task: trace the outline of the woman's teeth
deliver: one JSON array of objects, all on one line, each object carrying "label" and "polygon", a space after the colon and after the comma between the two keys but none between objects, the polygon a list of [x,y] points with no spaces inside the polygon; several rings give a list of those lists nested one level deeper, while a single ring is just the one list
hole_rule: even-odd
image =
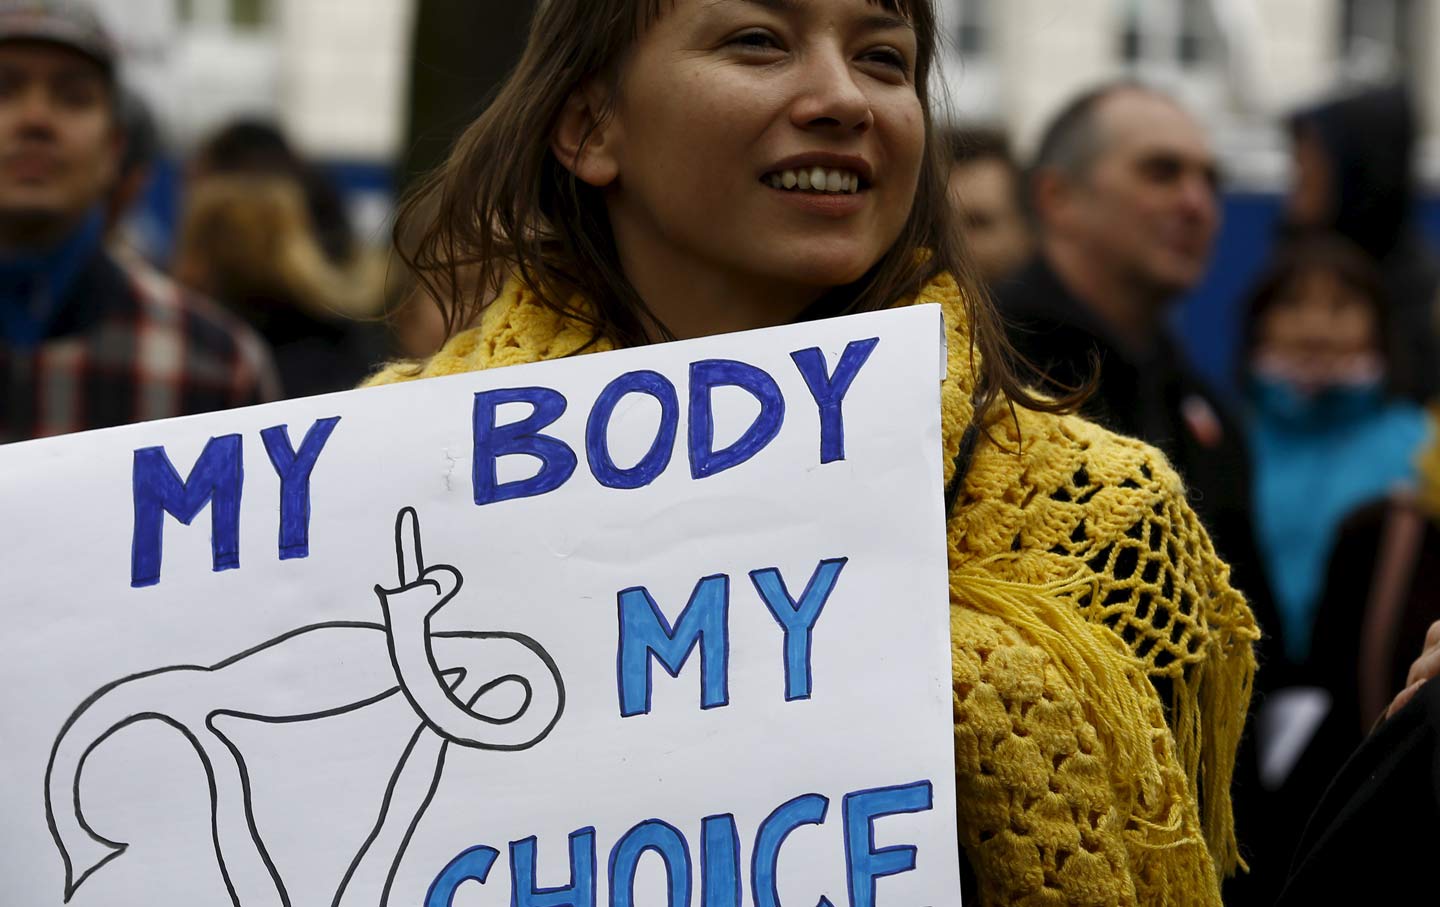
[{"label": "woman's teeth", "polygon": [[836,169],[815,167],[795,170],[785,170],[767,175],[763,181],[774,189],[814,191],[841,194],[853,194],[860,190],[860,176],[852,172]]}]

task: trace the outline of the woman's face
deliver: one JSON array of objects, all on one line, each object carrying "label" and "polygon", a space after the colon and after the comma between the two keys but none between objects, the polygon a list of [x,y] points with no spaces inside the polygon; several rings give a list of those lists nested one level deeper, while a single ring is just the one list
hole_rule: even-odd
[{"label": "woman's face", "polygon": [[625,57],[612,113],[595,148],[598,162],[611,165],[596,182],[606,185],[610,215],[625,272],[649,303],[647,284],[660,292],[705,293],[710,286],[740,295],[753,291],[812,299],[826,288],[853,282],[870,269],[896,240],[912,208],[923,157],[926,130],[915,82],[917,38],[909,22],[866,0],[676,0]]},{"label": "woman's face", "polygon": [[1365,296],[1328,271],[1311,270],[1298,275],[1282,290],[1279,298],[1263,315],[1259,327],[1256,354],[1262,367],[1283,373],[1307,385],[1323,385],[1367,376],[1378,366],[1379,350],[1378,326],[1373,305]]}]

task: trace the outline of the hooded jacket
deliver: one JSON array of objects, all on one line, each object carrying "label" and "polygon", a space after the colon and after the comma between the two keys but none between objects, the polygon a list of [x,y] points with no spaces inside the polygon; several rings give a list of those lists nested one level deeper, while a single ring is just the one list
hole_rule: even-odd
[{"label": "hooded jacket", "polygon": [[1322,226],[1347,238],[1370,255],[1379,266],[1388,297],[1391,382],[1397,392],[1421,403],[1440,392],[1440,339],[1436,331],[1435,304],[1440,287],[1440,264],[1416,231],[1412,217],[1415,202],[1414,151],[1419,129],[1409,92],[1398,86],[1358,91],[1299,112],[1291,118],[1292,131],[1310,130],[1324,148],[1331,179],[1331,222]]},{"label": "hooded jacket", "polygon": [[[901,303],[940,303],[945,314],[949,360],[941,397],[947,487],[955,498],[948,522],[955,748],[960,839],[982,904],[1219,905],[1219,878],[1239,863],[1228,787],[1253,682],[1255,621],[1186,501],[1179,479],[1157,450],[1074,417],[1052,416],[998,404],[977,418],[972,401],[979,365],[958,285],[944,274]],[[455,336],[428,362],[389,365],[368,383],[379,384],[563,357],[612,345],[512,282],[473,328]]]}]

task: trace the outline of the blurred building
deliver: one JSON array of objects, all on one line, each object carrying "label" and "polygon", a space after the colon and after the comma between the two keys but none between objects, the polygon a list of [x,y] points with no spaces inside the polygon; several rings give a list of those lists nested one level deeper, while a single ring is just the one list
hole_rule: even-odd
[{"label": "blurred building", "polygon": [[[943,72],[950,91],[953,118],[1009,127],[1024,150],[1049,114],[1081,85],[1129,71],[1170,87],[1214,126],[1233,182],[1248,188],[1273,189],[1282,183],[1286,165],[1276,115],[1344,82],[1398,74],[1410,75],[1429,123],[1440,124],[1440,56],[1423,51],[1440,41],[1440,0],[939,0],[949,45]],[[353,165],[395,162],[405,151],[409,111],[418,101],[410,94],[412,32],[422,0],[96,0],[129,51],[129,77],[158,108],[173,140],[181,149],[235,114],[273,115],[308,155]],[[495,18],[495,32],[515,33],[519,0],[467,0],[435,4],[437,17]],[[467,22],[460,32],[482,52],[487,30]],[[1440,178],[1440,154],[1427,154],[1427,174]]]},{"label": "blurred building", "polygon": [[362,235],[381,231],[392,204],[392,168],[403,143],[414,0],[91,0],[121,41],[125,52],[124,77],[155,107],[173,156],[181,157],[208,133],[238,116],[258,116],[277,121],[303,153],[328,165],[346,189]]},{"label": "blurred building", "polygon": [[[1400,73],[1411,77],[1430,123],[1440,123],[1440,56],[1424,52],[1440,39],[1440,0],[939,0],[950,41],[944,71],[956,118],[1008,126],[1025,146],[1055,107],[1078,87],[1110,75],[1131,71],[1171,87],[1215,126],[1231,170],[1246,185],[1274,185],[1284,169],[1273,124],[1275,115],[1343,82]],[[412,29],[419,0],[95,0],[127,45],[132,80],[157,105],[173,139],[182,147],[237,113],[273,115],[306,152],[327,159],[362,163],[394,160],[401,151],[407,117]],[[468,0],[466,16],[494,15],[509,32],[517,1]],[[483,30],[465,31],[483,44]]]},{"label": "blurred building", "polygon": [[1410,78],[1429,128],[1424,175],[1440,184],[1440,147],[1434,139],[1440,120],[1440,56],[1426,51],[1440,42],[1440,0],[1019,0],[942,0],[949,45],[944,71],[955,119],[1004,125],[1015,134],[1022,150],[1029,148],[1042,124],[1070,94],[1097,80],[1129,72],[1159,84],[1179,95],[1214,129],[1232,187],[1272,191],[1283,185],[1288,165],[1277,118],[1285,112],[1338,86],[1402,75]]},{"label": "blurred building", "polygon": [[304,151],[315,156],[358,161],[388,161],[394,158],[401,135],[413,0],[92,0],[125,44],[128,77],[161,112],[173,139],[186,145],[237,115],[267,115],[276,118]]}]

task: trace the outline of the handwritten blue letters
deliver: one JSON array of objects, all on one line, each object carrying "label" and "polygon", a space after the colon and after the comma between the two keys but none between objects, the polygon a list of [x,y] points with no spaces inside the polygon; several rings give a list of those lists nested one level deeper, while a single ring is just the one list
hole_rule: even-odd
[{"label": "handwritten blue letters", "polygon": [[[575,444],[548,432],[565,414],[570,403],[560,390],[536,386],[477,391],[470,416],[474,447],[471,469],[475,504],[488,505],[547,494],[564,486],[578,470],[580,449],[596,482],[607,488],[630,491],[651,485],[670,466],[680,434],[681,397],[671,380],[652,370],[624,372],[604,387],[589,410],[582,443]],[[217,571],[239,568],[240,514],[244,475],[241,436],[233,434],[212,438],[184,479],[162,445],[134,450],[132,485],[134,504],[131,586],[154,586],[160,582],[165,513],[188,525],[207,507],[212,507],[212,567]],[[763,368],[735,360],[709,359],[691,363],[688,370],[686,451],[691,479],[702,480],[735,468],[757,457],[783,431],[788,409],[779,382]],[[281,560],[305,558],[310,554],[311,477],[339,420],[339,416],[315,421],[296,450],[285,424],[261,431],[264,448],[281,482],[278,553]],[[871,338],[849,342],[831,373],[819,347],[795,351],[790,355],[816,407],[819,425],[819,461],[822,465],[845,459],[844,400],[880,340]],[[660,416],[649,450],[633,465],[616,464],[610,449],[609,426],[624,399],[633,395],[649,396],[659,404]],[[760,408],[738,439],[716,450],[715,391],[724,387],[737,388],[757,401]],[[525,478],[501,481],[498,466],[506,457],[525,457],[538,464],[537,472]],[[501,421],[502,410],[508,403],[530,408],[523,418]],[[806,679],[797,675],[791,692],[802,698]]]},{"label": "handwritten blue letters", "polygon": [[[633,907],[636,901],[635,878],[640,859],[649,852],[664,863],[664,907],[691,907],[698,889],[698,907],[739,907],[741,900],[740,840],[733,814],[707,816],[701,823],[699,879],[692,863],[692,846],[682,829],[656,818],[642,820],[617,836],[608,860],[608,907]],[[850,907],[876,907],[877,880],[916,869],[919,849],[911,844],[876,847],[876,819],[930,810],[933,805],[933,786],[927,780],[903,785],[883,787],[844,794],[840,835],[833,837],[836,848],[844,847],[846,892]],[[597,830],[592,826],[570,834],[571,885],[563,888],[537,889],[535,883],[536,838],[511,843],[511,907],[598,907],[594,849]],[[786,801],[761,822],[756,832],[751,861],[751,890],[755,907],[779,907],[778,869],[786,839],[801,826],[818,826],[823,834],[830,800],[821,794],[808,793]],[[423,907],[451,907],[460,889],[467,884],[485,885],[498,850],[479,845],[462,852],[441,871],[429,890]],[[809,902],[824,907],[846,902],[817,891]]]},{"label": "handwritten blue letters", "polygon": [[[188,527],[206,506],[212,506],[212,567],[215,572],[239,568],[240,513],[244,478],[242,437],[237,434],[211,438],[183,480],[162,445],[134,450],[132,473],[134,512],[131,560],[131,586],[137,588],[158,585],[161,575],[164,517],[167,512]],[[310,479],[317,460],[341,417],[317,420],[306,434],[298,453],[293,449],[285,424],[265,429],[260,433],[272,464],[281,481],[279,547],[280,559],[303,558],[309,555]]]},{"label": "handwritten blue letters", "polygon": [[[486,390],[475,393],[473,482],[475,503],[482,506],[549,493],[563,486],[574,474],[579,460],[574,446],[556,435],[545,433],[567,412],[568,400],[558,391],[541,387]],[[688,372],[686,449],[691,479],[700,480],[728,471],[753,459],[777,437],[786,423],[787,405],[778,381],[763,369],[737,360],[709,359],[691,363]],[[628,490],[646,487],[657,479],[670,464],[678,438],[679,395],[672,381],[651,370],[624,373],[606,385],[589,411],[582,446],[592,475],[602,486]],[[880,341],[876,337],[849,343],[832,374],[828,374],[823,352],[815,347],[790,354],[817,408],[820,425],[819,451],[821,465],[845,459],[845,438],[842,405],[855,380]],[[649,396],[660,404],[660,417],[652,444],[639,462],[626,468],[616,464],[610,454],[608,428],[621,400],[632,394]],[[722,387],[735,387],[757,400],[759,411],[739,438],[719,451],[715,448],[715,390]],[[539,462],[538,472],[527,478],[500,483],[497,466],[502,457],[525,455]],[[499,422],[499,406],[508,403],[527,404],[531,412],[519,421]]]}]

